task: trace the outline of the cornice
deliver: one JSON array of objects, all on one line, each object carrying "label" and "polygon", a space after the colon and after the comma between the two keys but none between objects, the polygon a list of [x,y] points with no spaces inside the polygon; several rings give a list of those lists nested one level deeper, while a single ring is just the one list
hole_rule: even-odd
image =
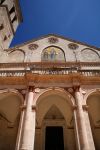
[{"label": "cornice", "polygon": [[24,67],[28,67],[32,68],[33,67],[38,68],[36,67],[44,68],[42,67],[46,68],[45,67],[51,68],[55,67],[59,68],[60,67],[74,67],[72,68],[76,67],[80,67],[79,68],[83,66],[89,67],[100,66],[100,62],[66,62],[64,63],[60,62],[62,63],[58,62],[53,62],[55,63],[51,62],[23,62],[21,63],[0,63],[0,68],[15,68]]},{"label": "cornice", "polygon": [[92,46],[83,42],[80,42],[76,40],[74,40],[70,38],[59,35],[55,34],[49,34],[38,38],[34,38],[34,39],[28,41],[21,44],[19,44],[15,46],[10,48],[11,49],[20,47],[30,43],[33,42],[47,38],[52,37],[52,36],[58,38],[60,38],[66,40],[70,42],[72,42],[85,46],[95,49],[99,50],[100,52],[100,48],[98,48],[94,46]]}]

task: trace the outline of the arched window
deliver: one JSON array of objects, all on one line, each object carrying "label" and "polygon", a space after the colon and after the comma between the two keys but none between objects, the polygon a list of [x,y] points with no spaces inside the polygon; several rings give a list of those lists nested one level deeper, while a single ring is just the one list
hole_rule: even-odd
[{"label": "arched window", "polygon": [[42,56],[41,60],[44,61],[48,61],[51,62],[49,61],[53,62],[51,61],[60,62],[65,62],[65,55],[63,51],[63,50],[58,47],[53,46],[49,46],[51,47],[48,47],[42,51]]}]

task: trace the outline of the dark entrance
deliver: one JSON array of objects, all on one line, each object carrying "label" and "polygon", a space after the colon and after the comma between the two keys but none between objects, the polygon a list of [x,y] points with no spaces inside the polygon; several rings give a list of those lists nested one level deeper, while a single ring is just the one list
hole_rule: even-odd
[{"label": "dark entrance", "polygon": [[52,126],[48,127],[50,126],[46,127],[45,143],[45,150],[64,150],[64,146],[63,133],[63,128],[61,127],[56,127],[54,126],[50,127]]}]

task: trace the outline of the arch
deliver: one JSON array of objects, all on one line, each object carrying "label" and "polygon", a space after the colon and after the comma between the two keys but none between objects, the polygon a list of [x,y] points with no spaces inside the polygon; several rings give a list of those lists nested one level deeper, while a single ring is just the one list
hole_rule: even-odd
[{"label": "arch", "polygon": [[90,121],[92,132],[93,137],[95,145],[96,150],[99,150],[100,148],[100,142],[99,144],[100,138],[100,90],[98,89],[94,89],[96,90],[92,90],[88,93],[86,99],[87,97],[86,102],[88,106],[89,106],[88,111]]},{"label": "arch", "polygon": [[[43,108],[44,106],[47,102],[46,99],[48,99],[48,106],[44,109],[42,110],[41,114],[41,118],[39,120],[40,124],[42,124],[42,120],[43,120],[45,115],[52,105],[54,105],[54,103],[52,102],[50,102],[50,98],[51,96],[56,98],[54,99],[59,99],[59,102],[60,104],[59,105],[57,104],[58,103],[58,101],[57,102],[55,105],[57,106],[60,111],[66,119],[67,120],[69,120],[66,122],[69,122],[68,125],[69,127],[70,122],[70,121],[72,118],[72,113],[71,116],[67,115],[65,115],[63,111],[63,107],[65,107],[67,104],[68,106],[67,108],[70,114],[72,110],[73,105],[74,107],[75,101],[72,95],[68,92],[60,88],[56,88],[54,89],[47,89],[41,92],[38,96],[39,97],[35,97],[34,102],[35,103],[38,110],[39,110],[39,105],[43,104],[42,105]],[[61,98],[63,101],[63,102],[60,101]],[[61,104],[63,105],[62,107]],[[37,113],[38,115],[38,112]],[[37,120],[38,122],[38,119]]]},{"label": "arch", "polygon": [[84,48],[86,49],[81,50],[81,54],[82,54],[83,61],[94,62],[100,61],[100,55],[96,52],[98,51],[88,48]]},{"label": "arch", "polygon": [[[72,95],[68,92],[61,88],[47,88],[49,89],[42,90],[35,99],[34,104],[35,104],[37,108],[36,119],[37,120],[36,125],[36,131],[35,149],[38,150],[39,150],[41,146],[43,146],[42,149],[44,149],[45,141],[46,127],[50,126],[51,127],[59,127],[59,126],[63,128],[64,140],[64,145],[66,149],[67,147],[71,150],[75,150],[75,143],[74,126],[74,122],[73,124],[74,119],[73,118],[74,114],[72,108],[75,103],[75,101]],[[71,139],[71,144],[67,141],[70,141]],[[39,147],[37,146],[38,144],[39,146]],[[41,139],[39,138],[42,137]]]},{"label": "arch", "polygon": [[13,91],[7,91],[9,92],[5,91],[4,93],[4,91],[0,93],[0,114],[2,114],[2,116],[6,119],[7,119],[8,122],[12,122],[13,123],[15,121],[19,111],[20,111],[19,108],[21,104],[22,106],[22,97],[18,94]]},{"label": "arch", "polygon": [[19,96],[22,104],[24,103],[24,99],[22,95],[18,90],[14,89],[3,89],[5,90],[0,90],[0,94],[5,93],[12,93],[16,95],[17,96]]},{"label": "arch", "polygon": [[61,92],[62,93],[62,97],[66,99],[66,101],[68,101],[71,106],[74,106],[75,104],[75,100],[73,96],[67,91],[63,90],[65,89],[59,88],[53,88],[55,89],[51,88],[48,88],[40,92],[37,96],[36,98],[35,96],[34,102],[36,105],[42,100],[40,99],[46,96],[50,95],[50,93],[53,94],[51,93],[56,93],[61,96]]},{"label": "arch", "polygon": [[[25,52],[21,49],[15,49],[11,51],[8,53],[8,61],[11,62],[24,62],[25,56]],[[10,58],[9,59],[9,57],[10,57]]]},{"label": "arch", "polygon": [[60,47],[55,46],[51,45],[53,46],[46,47],[42,52],[41,57],[41,61],[48,62],[65,62],[66,61],[65,57],[65,53],[64,52]]},{"label": "arch", "polygon": [[[24,101],[23,97],[17,90],[11,89],[6,89],[4,90],[0,90],[0,135],[3,135],[1,136],[0,137],[0,149],[11,150],[15,149],[16,141],[17,134],[18,130],[19,123],[21,111],[20,109],[20,105],[22,105]],[[6,139],[5,137],[6,135]]]},{"label": "arch", "polygon": [[100,88],[96,88],[98,89],[92,89],[88,91],[84,97],[84,102],[86,105],[88,97],[93,94],[95,93],[99,93],[100,92]]}]

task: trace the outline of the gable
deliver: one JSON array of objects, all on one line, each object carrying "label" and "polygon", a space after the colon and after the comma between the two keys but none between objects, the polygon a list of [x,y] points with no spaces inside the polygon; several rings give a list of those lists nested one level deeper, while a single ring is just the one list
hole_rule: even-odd
[{"label": "gable", "polygon": [[50,48],[52,52],[53,50],[55,54],[55,60],[59,61],[68,62],[78,62],[76,61],[85,62],[96,62],[100,61],[100,51],[99,49],[94,47],[88,46],[84,44],[70,40],[53,35],[49,35],[49,36],[37,40],[33,40],[29,42],[23,44],[7,50],[0,55],[0,62],[35,62],[39,62],[44,61],[43,58],[44,53],[42,52],[47,51],[48,53],[48,60],[51,61],[50,58],[52,56],[53,56],[50,51]]}]

